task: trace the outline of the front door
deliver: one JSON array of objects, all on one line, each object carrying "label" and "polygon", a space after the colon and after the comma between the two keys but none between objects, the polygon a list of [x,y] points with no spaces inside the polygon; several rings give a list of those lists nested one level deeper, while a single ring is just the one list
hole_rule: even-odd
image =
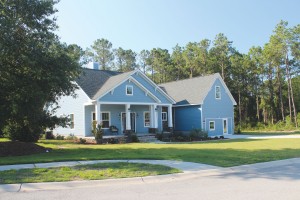
[{"label": "front door", "polygon": [[[134,132],[136,132],[136,114],[134,113],[130,113],[131,123],[131,130]],[[126,113],[122,113],[122,119],[121,117],[122,123],[122,131],[125,132],[126,128]]]},{"label": "front door", "polygon": [[223,134],[228,134],[228,123],[227,119],[223,119]]}]

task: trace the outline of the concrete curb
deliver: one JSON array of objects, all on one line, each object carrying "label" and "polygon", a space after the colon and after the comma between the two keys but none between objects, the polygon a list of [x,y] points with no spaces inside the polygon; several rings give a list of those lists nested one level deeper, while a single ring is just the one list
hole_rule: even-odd
[{"label": "concrete curb", "polygon": [[14,184],[6,184],[0,185],[0,192],[22,192],[40,190],[54,190],[69,189],[89,187],[95,187],[108,184],[137,184],[155,182],[167,182],[181,180],[195,177],[204,176],[221,175],[219,174],[250,172],[257,173],[257,170],[283,166],[287,164],[300,164],[300,158],[293,158],[291,159],[281,160],[268,162],[245,165],[227,168],[219,167],[203,164],[188,162],[175,161],[169,160],[102,160],[82,161],[64,162],[48,163],[44,163],[20,165],[13,165],[1,166],[3,171],[3,169],[16,169],[14,170],[20,169],[40,167],[46,168],[53,167],[68,166],[72,166],[82,164],[108,163],[117,162],[143,163],[164,165],[179,169],[183,171],[183,173],[154,176],[140,177],[117,179],[94,180],[90,181],[81,181],[59,182],[34,183]]}]

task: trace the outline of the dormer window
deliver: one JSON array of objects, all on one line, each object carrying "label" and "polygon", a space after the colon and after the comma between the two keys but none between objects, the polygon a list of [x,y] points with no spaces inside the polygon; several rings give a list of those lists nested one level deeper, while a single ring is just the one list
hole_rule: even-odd
[{"label": "dormer window", "polygon": [[129,85],[127,85],[126,88],[126,95],[133,95],[133,86]]},{"label": "dormer window", "polygon": [[216,86],[215,89],[215,98],[217,99],[221,99],[221,91],[220,86]]}]

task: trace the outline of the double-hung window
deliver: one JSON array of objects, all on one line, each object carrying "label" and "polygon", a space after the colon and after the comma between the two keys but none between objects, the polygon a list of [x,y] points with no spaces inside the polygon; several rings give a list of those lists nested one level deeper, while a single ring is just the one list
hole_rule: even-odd
[{"label": "double-hung window", "polygon": [[146,111],[148,112],[144,112],[144,127],[150,127],[150,112]]},{"label": "double-hung window", "polygon": [[217,99],[221,99],[221,91],[220,86],[216,86],[215,89],[215,98]]},{"label": "double-hung window", "polygon": [[211,131],[215,130],[215,121],[209,121],[209,130]]},{"label": "double-hung window", "polygon": [[126,95],[133,95],[133,86],[131,85],[126,85]]},{"label": "double-hung window", "polygon": [[161,113],[162,115],[162,121],[167,121],[167,112],[163,112]]},{"label": "double-hung window", "polygon": [[102,126],[102,128],[109,128],[110,126],[110,113],[108,112],[101,112]]}]

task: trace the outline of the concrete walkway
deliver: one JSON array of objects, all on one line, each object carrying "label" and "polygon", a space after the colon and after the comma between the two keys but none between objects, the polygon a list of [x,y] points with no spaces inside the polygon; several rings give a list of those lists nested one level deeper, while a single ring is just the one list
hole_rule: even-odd
[{"label": "concrete walkway", "polygon": [[41,168],[60,167],[67,166],[84,165],[88,164],[105,163],[127,162],[130,163],[141,163],[152,164],[163,165],[179,169],[185,173],[193,172],[197,172],[205,170],[219,169],[220,167],[209,165],[197,163],[187,162],[178,161],[166,160],[92,160],[90,161],[74,161],[62,162],[40,163],[26,164],[10,165],[6,165],[0,166],[0,171],[11,170],[27,169],[34,168]]},{"label": "concrete walkway", "polygon": [[[23,165],[27,168],[38,167],[47,167],[70,166],[81,164],[88,164],[108,162],[124,162],[158,164],[165,165],[180,169],[184,171],[184,173],[166,175],[118,179],[114,179],[86,181],[54,182],[36,183],[12,184],[0,184],[0,193],[9,196],[9,192],[13,194],[13,197],[8,199],[17,199],[15,195],[19,194],[22,195],[22,191],[25,196],[28,192],[41,191],[63,191],[62,194],[66,191],[76,191],[80,189],[96,188],[96,190],[106,187],[112,187],[112,191],[116,191],[115,185],[123,188],[131,185],[135,187],[140,185],[141,187],[145,186],[148,191],[149,185],[153,184],[154,186],[161,185],[160,187],[175,183],[181,184],[179,188],[192,188],[190,187],[184,187],[184,185],[190,185],[191,181],[206,179],[204,180],[205,184],[199,188],[195,186],[197,192],[208,183],[216,179],[216,184],[222,181],[226,181],[234,177],[234,182],[225,185],[230,185],[234,183],[238,180],[247,180],[245,188],[249,187],[249,181],[254,180],[262,180],[260,179],[274,180],[278,183],[284,182],[286,180],[293,183],[292,185],[298,184],[300,177],[300,158],[290,159],[261,163],[225,168],[196,163],[165,160],[101,160],[73,162],[44,163],[32,165]],[[12,166],[1,166],[3,170],[12,169]],[[24,168],[22,165],[14,165],[19,167],[19,169]],[[21,195],[19,199],[27,199]],[[127,195],[128,190],[125,190]],[[15,166],[13,169],[17,169]],[[36,199],[35,195],[33,199]]]}]

